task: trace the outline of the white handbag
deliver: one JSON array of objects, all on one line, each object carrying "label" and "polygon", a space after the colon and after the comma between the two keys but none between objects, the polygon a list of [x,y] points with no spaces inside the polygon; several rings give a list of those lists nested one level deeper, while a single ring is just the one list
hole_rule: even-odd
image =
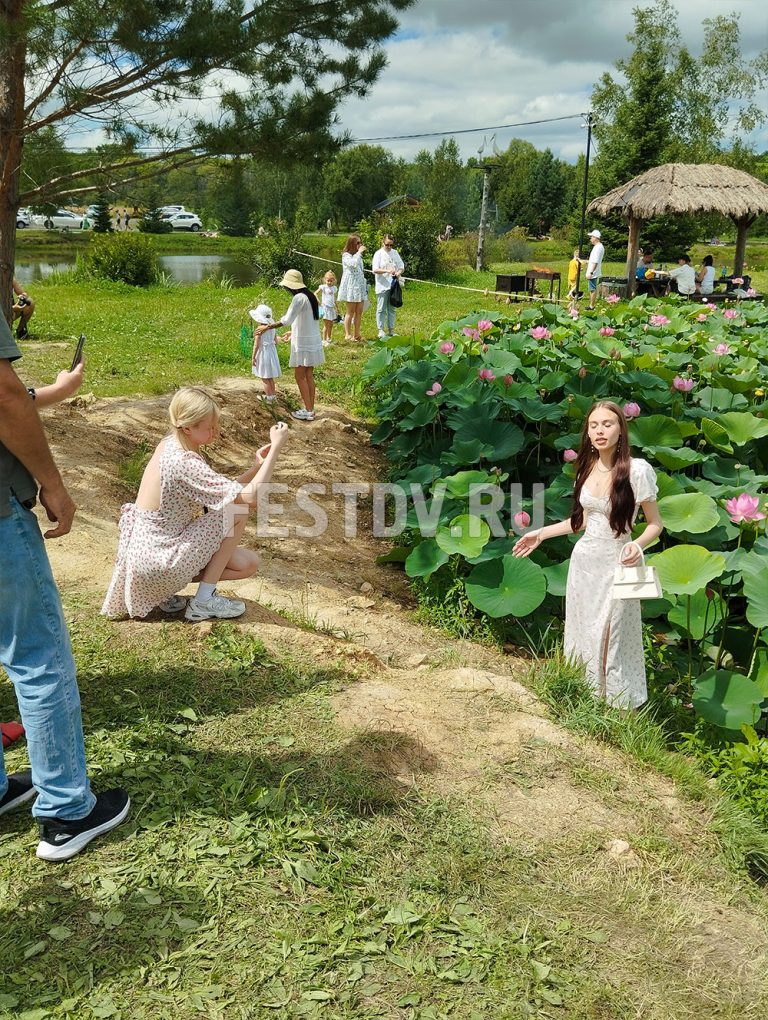
[{"label": "white handbag", "polygon": [[637,566],[625,566],[620,564],[615,568],[612,594],[614,599],[654,599],[664,597],[656,569],[652,566],[646,566],[641,548],[641,564]]}]

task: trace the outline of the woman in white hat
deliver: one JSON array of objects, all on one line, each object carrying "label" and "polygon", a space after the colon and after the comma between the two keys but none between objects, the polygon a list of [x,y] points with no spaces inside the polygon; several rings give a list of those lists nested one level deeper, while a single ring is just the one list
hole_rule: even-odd
[{"label": "woman in white hat", "polygon": [[279,284],[293,295],[290,306],[278,322],[262,325],[253,332],[255,338],[270,329],[276,329],[283,325],[291,327],[290,337],[291,349],[289,366],[294,368],[296,381],[305,407],[293,412],[293,417],[301,421],[312,421],[315,417],[314,409],[315,395],[314,367],[325,361],[319,326],[319,310],[317,298],[305,285],[301,272],[292,269],[287,271]]},{"label": "woman in white hat", "polygon": [[260,304],[257,308],[249,311],[249,315],[257,324],[270,327],[263,331],[254,331],[254,341],[252,361],[252,369],[253,375],[261,379],[264,389],[263,399],[270,403],[276,401],[276,390],[274,380],[282,374],[276,347],[276,332],[271,308],[265,304]]}]

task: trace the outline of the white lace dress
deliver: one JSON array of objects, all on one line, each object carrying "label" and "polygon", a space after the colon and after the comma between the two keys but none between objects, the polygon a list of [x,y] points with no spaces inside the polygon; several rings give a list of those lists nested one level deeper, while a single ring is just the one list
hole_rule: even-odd
[{"label": "white lace dress", "polygon": [[[566,657],[584,663],[588,682],[598,695],[617,707],[634,709],[648,700],[641,623],[640,600],[612,600],[614,572],[625,544],[631,540],[629,532],[618,539],[611,529],[609,520],[610,506],[609,496],[597,498],[584,485],[579,499],[584,510],[585,528],[571,555],[567,580],[564,647]],[[652,467],[645,460],[632,458],[630,469],[630,481],[637,505],[657,498],[656,478]]]},{"label": "white lace dress", "polygon": [[174,434],[165,439],[160,461],[161,492],[159,510],[146,510],[127,503],[121,508],[118,555],[113,577],[101,613],[112,618],[124,616],[142,617],[191,582],[207,564],[218,549],[234,523],[232,504],[244,486],[215,472],[200,455],[182,448]]},{"label": "white lace dress", "polygon": [[338,292],[338,300],[355,303],[364,301],[367,295],[367,284],[364,271],[362,256],[358,253],[352,254],[345,251],[342,255],[343,272]]}]

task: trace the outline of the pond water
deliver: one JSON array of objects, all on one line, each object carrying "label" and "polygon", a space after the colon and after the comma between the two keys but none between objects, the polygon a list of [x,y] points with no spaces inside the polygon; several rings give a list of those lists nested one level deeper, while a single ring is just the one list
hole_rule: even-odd
[{"label": "pond water", "polygon": [[[245,287],[256,283],[256,271],[250,266],[229,255],[166,255],[158,257],[162,270],[182,285],[196,285],[207,279],[220,280],[224,277],[231,278],[235,287]],[[24,286],[33,284],[48,277],[54,272],[64,272],[73,268],[76,263],[76,253],[63,253],[57,252],[54,260],[43,260],[23,256],[15,262],[15,277]]]}]

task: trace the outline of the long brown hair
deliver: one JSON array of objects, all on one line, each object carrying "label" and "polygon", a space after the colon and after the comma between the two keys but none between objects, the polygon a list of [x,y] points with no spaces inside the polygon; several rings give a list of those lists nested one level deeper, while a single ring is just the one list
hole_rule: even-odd
[{"label": "long brown hair", "polygon": [[344,249],[343,248],[344,253],[353,254],[362,243],[361,238],[357,235],[350,235],[347,240]]},{"label": "long brown hair", "polygon": [[620,435],[615,450],[610,493],[610,526],[617,537],[621,537],[630,530],[635,510],[635,497],[630,482],[630,467],[631,461],[627,423],[622,409],[613,401],[600,401],[595,403],[585,417],[580,446],[576,463],[576,475],[570,521],[574,532],[579,531],[583,524],[584,513],[580,501],[581,491],[600,455],[589,438],[589,419],[596,410],[605,409],[616,415],[620,428]]}]

